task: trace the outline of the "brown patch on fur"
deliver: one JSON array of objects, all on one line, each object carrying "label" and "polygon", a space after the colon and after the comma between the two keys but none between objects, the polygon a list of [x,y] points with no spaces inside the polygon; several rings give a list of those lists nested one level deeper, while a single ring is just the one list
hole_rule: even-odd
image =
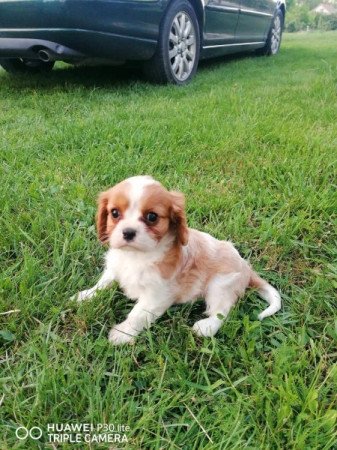
[{"label": "brown patch on fur", "polygon": [[164,187],[158,184],[147,186],[144,190],[144,194],[141,201],[141,209],[144,219],[148,212],[154,212],[158,215],[158,219],[156,223],[150,224],[146,222],[150,233],[152,233],[157,240],[159,240],[169,231],[176,236],[177,242],[183,245],[186,245],[188,240],[188,231],[184,207],[184,195],[178,192],[167,191]]},{"label": "brown patch on fur", "polygon": [[185,212],[185,198],[183,194],[179,192],[171,191],[170,194],[172,203],[171,218],[172,223],[173,223],[178,240],[183,246],[187,245],[189,232],[188,231],[187,222]]},{"label": "brown patch on fur", "polygon": [[210,242],[200,232],[193,230],[192,236],[193,236],[190,248],[192,256],[181,276],[181,298],[184,299],[191,287],[191,285],[197,281],[206,287],[211,280],[217,275],[224,275],[234,273],[239,273],[240,277],[235,283],[238,295],[242,295],[248,284],[250,273],[250,269],[247,263],[239,255],[230,242],[214,240],[210,249]]},{"label": "brown patch on fur", "polygon": [[162,261],[159,262],[157,266],[159,270],[162,277],[166,279],[171,278],[181,264],[182,257],[182,253],[181,244],[175,243],[169,251],[165,255]]},{"label": "brown patch on fur", "polygon": [[196,230],[189,229],[189,243],[184,252],[181,244],[177,244],[170,249],[165,255],[163,259],[158,265],[161,275],[165,278],[170,278],[174,277],[176,303],[182,303],[206,294],[205,290],[212,278],[218,275],[224,275],[238,272],[239,276],[235,283],[235,294],[238,296],[243,294],[249,283],[251,272],[249,265],[240,256],[229,242],[215,240],[211,241],[202,233]]},{"label": "brown patch on fur", "polygon": [[103,243],[106,243],[109,237],[107,233],[107,222],[108,212],[107,208],[108,200],[108,190],[107,192],[103,192],[99,194],[98,201],[98,210],[96,216],[96,226],[99,240]]},{"label": "brown patch on fur", "polygon": [[[98,198],[98,210],[96,218],[97,231],[99,240],[103,243],[107,243],[113,230],[117,224],[122,218],[125,211],[129,205],[129,200],[127,194],[127,184],[123,181],[112,188],[100,194]],[[112,218],[111,211],[116,208],[120,213],[120,217],[116,218]]]},{"label": "brown patch on fur", "polygon": [[268,283],[264,280],[258,275],[253,271],[252,271],[249,283],[249,287],[257,289],[263,288]]}]

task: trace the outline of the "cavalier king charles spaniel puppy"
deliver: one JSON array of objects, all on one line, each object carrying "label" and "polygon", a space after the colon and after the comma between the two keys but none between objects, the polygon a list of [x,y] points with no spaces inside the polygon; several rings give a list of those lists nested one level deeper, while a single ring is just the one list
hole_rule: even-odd
[{"label": "cavalier king charles spaniel puppy", "polygon": [[207,318],[197,321],[192,328],[197,335],[209,337],[216,334],[232,307],[248,287],[256,288],[259,295],[270,305],[258,316],[260,320],[277,312],[281,307],[281,299],[278,291],[255,273],[230,242],[218,240],[206,233],[188,228],[184,208],[184,194],[166,190],[160,183],[149,176],[135,176],[125,180],[108,190],[101,193],[98,200],[97,229],[100,241],[109,245],[103,274],[95,286],[72,297],[80,301],[91,298],[100,290],[108,287],[113,281],[117,281],[127,296],[137,302],[125,320],[111,329],[109,339],[112,344],[120,344],[133,341],[136,336],[163,314],[171,305],[193,301],[200,297],[205,298]]}]

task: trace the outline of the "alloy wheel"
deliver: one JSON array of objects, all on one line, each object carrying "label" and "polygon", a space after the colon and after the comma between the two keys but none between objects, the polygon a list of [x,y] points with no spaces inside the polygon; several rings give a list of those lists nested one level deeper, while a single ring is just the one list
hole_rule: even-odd
[{"label": "alloy wheel", "polygon": [[273,55],[277,53],[279,49],[281,40],[282,30],[282,26],[280,17],[277,15],[274,20],[274,24],[273,27],[271,31],[271,52]]},{"label": "alloy wheel", "polygon": [[172,73],[177,80],[182,81],[186,80],[190,75],[194,67],[196,55],[196,44],[195,29],[192,20],[186,12],[182,11],[177,13],[173,20],[169,36],[169,55],[170,65]]}]

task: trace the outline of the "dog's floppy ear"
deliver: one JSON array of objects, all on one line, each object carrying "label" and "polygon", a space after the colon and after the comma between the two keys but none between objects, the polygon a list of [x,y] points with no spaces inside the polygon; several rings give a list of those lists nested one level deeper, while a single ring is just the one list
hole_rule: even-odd
[{"label": "dog's floppy ear", "polygon": [[179,192],[171,191],[170,192],[171,199],[172,203],[171,216],[171,221],[175,229],[178,241],[183,245],[186,245],[188,241],[188,229],[185,212],[185,198],[183,194]]},{"label": "dog's floppy ear", "polygon": [[99,240],[103,243],[107,243],[109,236],[107,228],[108,211],[107,207],[108,203],[108,191],[107,191],[100,193],[100,194],[98,198],[98,209],[96,217],[96,223],[98,236]]}]

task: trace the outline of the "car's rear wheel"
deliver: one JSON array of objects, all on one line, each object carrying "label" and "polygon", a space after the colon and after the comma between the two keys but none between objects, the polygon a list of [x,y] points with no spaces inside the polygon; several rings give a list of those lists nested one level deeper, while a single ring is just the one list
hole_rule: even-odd
[{"label": "car's rear wheel", "polygon": [[258,54],[270,56],[272,55],[276,55],[279,51],[281,43],[283,28],[284,19],[283,14],[281,10],[277,10],[272,22],[265,46],[257,51]]},{"label": "car's rear wheel", "polygon": [[155,54],[150,61],[147,61],[144,66],[145,73],[150,80],[159,83],[172,83],[182,85],[190,81],[196,72],[199,60],[200,48],[200,37],[199,26],[195,11],[190,3],[185,0],[177,0],[172,3],[167,12],[161,24],[157,49]]},{"label": "car's rear wheel", "polygon": [[13,74],[24,73],[36,73],[47,72],[51,71],[55,63],[52,61],[45,62],[40,60],[35,60],[19,58],[12,58],[10,59],[0,59],[0,65],[8,72]]}]

